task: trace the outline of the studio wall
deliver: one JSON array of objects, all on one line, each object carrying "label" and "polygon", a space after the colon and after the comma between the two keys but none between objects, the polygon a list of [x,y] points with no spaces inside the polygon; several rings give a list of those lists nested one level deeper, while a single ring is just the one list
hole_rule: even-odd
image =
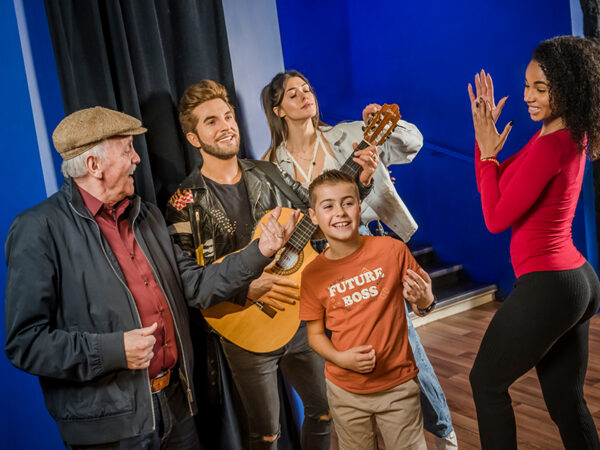
[{"label": "studio wall", "polygon": [[[0,289],[3,308],[6,276],[4,244],[11,222],[18,213],[46,198],[46,188],[43,175],[30,94],[28,87],[22,50],[13,2],[0,2],[0,60],[6,70],[0,71],[0,87],[3,106],[0,111],[0,150],[2,158],[0,185],[3,201],[3,210],[0,216],[0,240],[2,244],[2,262],[0,266]],[[2,338],[2,350],[0,354],[0,395],[2,399],[3,418],[1,422],[2,448],[13,449],[55,449],[64,448],[56,426],[46,410],[37,379],[16,369],[10,365],[3,350],[5,337],[5,324],[3,319],[0,323],[0,334]],[[38,69],[44,70],[40,61]],[[42,83],[44,90],[47,85]]]},{"label": "studio wall", "polygon": [[[413,237],[414,242],[433,244],[440,257],[449,262],[462,263],[473,278],[499,284],[502,296],[511,291],[514,277],[509,258],[509,231],[494,236],[485,229],[475,182],[472,156],[474,139],[466,84],[473,81],[474,74],[483,68],[492,74],[498,97],[508,95],[509,99],[499,121],[501,128],[512,119],[515,124],[499,159],[509,156],[522,147],[540,127],[531,121],[523,102],[524,72],[533,49],[541,40],[562,34],[571,34],[570,2],[566,0],[551,0],[543,5],[533,0],[509,0],[501,2],[435,2],[429,4],[381,0],[368,4],[355,0],[320,2],[316,0],[279,0],[277,4],[285,68],[302,71],[314,85],[325,122],[334,124],[341,120],[358,120],[362,109],[368,103],[398,103],[404,119],[417,125],[424,135],[425,146],[412,164],[392,167],[397,189],[421,227]],[[582,252],[586,251],[583,215],[579,206],[573,229],[575,243]]]}]

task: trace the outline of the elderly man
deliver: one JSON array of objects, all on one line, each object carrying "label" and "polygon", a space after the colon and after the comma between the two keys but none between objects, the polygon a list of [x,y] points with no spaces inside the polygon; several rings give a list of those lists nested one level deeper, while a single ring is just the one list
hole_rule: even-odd
[{"label": "elderly man", "polygon": [[64,119],[54,131],[53,142],[64,161],[62,167],[65,180],[61,190],[38,205],[20,214],[12,224],[6,243],[8,274],[6,286],[6,353],[15,366],[39,377],[48,410],[58,424],[64,443],[71,448],[196,448],[200,446],[192,417],[196,409],[191,383],[193,364],[186,304],[193,307],[207,307],[245,291],[250,281],[259,276],[274,254],[291,234],[297,214],[283,227],[276,222],[278,211],[273,214],[260,239],[221,263],[202,268],[181,252],[173,249],[165,223],[158,209],[134,195],[133,173],[140,159],[132,144],[132,136],[146,132],[140,121],[128,115],[100,107],[76,111]]}]

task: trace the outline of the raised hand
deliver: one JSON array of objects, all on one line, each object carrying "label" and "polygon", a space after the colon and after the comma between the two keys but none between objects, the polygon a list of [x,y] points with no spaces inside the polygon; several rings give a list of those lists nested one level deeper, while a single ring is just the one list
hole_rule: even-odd
[{"label": "raised hand", "polygon": [[362,114],[363,122],[367,125],[377,112],[381,109],[381,105],[374,103],[368,105],[363,109]]},{"label": "raised hand", "polygon": [[430,278],[426,271],[419,267],[418,273],[408,268],[406,274],[403,280],[403,294],[405,299],[410,303],[422,309],[426,308],[433,302],[434,298],[432,291],[432,283]]},{"label": "raised hand", "polygon": [[293,211],[290,215],[288,222],[283,226],[277,221],[281,214],[281,207],[277,207],[268,214],[268,221],[266,225],[262,223],[260,224],[262,231],[258,244],[259,249],[265,257],[271,257],[280,249],[284,246],[294,230],[300,214],[299,210]]},{"label": "raised hand", "polygon": [[156,321],[153,325],[144,328],[132,330],[124,333],[123,337],[125,354],[127,363],[127,368],[133,370],[148,368],[151,360],[154,355],[152,350],[156,340],[153,334],[157,328],[157,324]]},{"label": "raised hand", "polygon": [[[355,151],[353,160],[361,166],[361,169],[359,175],[359,181],[365,186],[369,185],[379,162],[379,157],[377,148],[372,145],[362,150]],[[353,143],[353,148],[357,149],[357,143]]]},{"label": "raised hand", "polygon": [[261,276],[250,284],[247,296],[252,300],[264,303],[276,309],[284,311],[286,308],[280,303],[293,304],[300,299],[299,287],[297,283],[292,280],[275,275],[265,271]]},{"label": "raised hand", "polygon": [[476,139],[479,147],[482,159],[496,157],[503,147],[510,131],[513,125],[513,120],[508,123],[501,134],[498,133],[493,118],[490,103],[479,99],[475,101],[472,113]]},{"label": "raised hand", "polygon": [[363,345],[346,350],[337,354],[335,364],[343,368],[360,373],[368,373],[373,371],[376,364],[376,358],[375,351],[371,345]]},{"label": "raised hand", "polygon": [[493,82],[490,74],[485,72],[482,68],[481,72],[475,75],[475,84],[476,94],[473,93],[473,89],[470,83],[468,85],[468,90],[471,101],[472,109],[475,99],[481,99],[489,103],[494,124],[496,122],[508,98],[508,96],[503,97],[498,103],[499,104],[495,105]]}]

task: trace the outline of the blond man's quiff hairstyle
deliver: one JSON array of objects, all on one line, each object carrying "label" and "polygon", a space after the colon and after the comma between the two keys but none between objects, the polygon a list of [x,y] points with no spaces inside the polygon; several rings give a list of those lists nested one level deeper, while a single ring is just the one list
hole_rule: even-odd
[{"label": "blond man's quiff hairstyle", "polygon": [[235,115],[234,109],[229,102],[226,88],[221,84],[209,79],[205,79],[187,88],[182,97],[179,103],[178,110],[178,114],[180,125],[185,136],[190,132],[195,133],[198,119],[193,112],[195,108],[201,104],[214,99],[221,99],[226,103]]}]

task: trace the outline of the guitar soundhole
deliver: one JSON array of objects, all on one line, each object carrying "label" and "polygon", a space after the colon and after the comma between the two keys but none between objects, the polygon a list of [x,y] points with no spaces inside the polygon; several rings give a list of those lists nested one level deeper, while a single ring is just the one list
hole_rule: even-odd
[{"label": "guitar soundhole", "polygon": [[291,274],[297,271],[301,266],[303,262],[303,252],[297,253],[287,247],[285,247],[278,260],[274,267],[272,268],[272,272],[278,275],[286,276]]}]

